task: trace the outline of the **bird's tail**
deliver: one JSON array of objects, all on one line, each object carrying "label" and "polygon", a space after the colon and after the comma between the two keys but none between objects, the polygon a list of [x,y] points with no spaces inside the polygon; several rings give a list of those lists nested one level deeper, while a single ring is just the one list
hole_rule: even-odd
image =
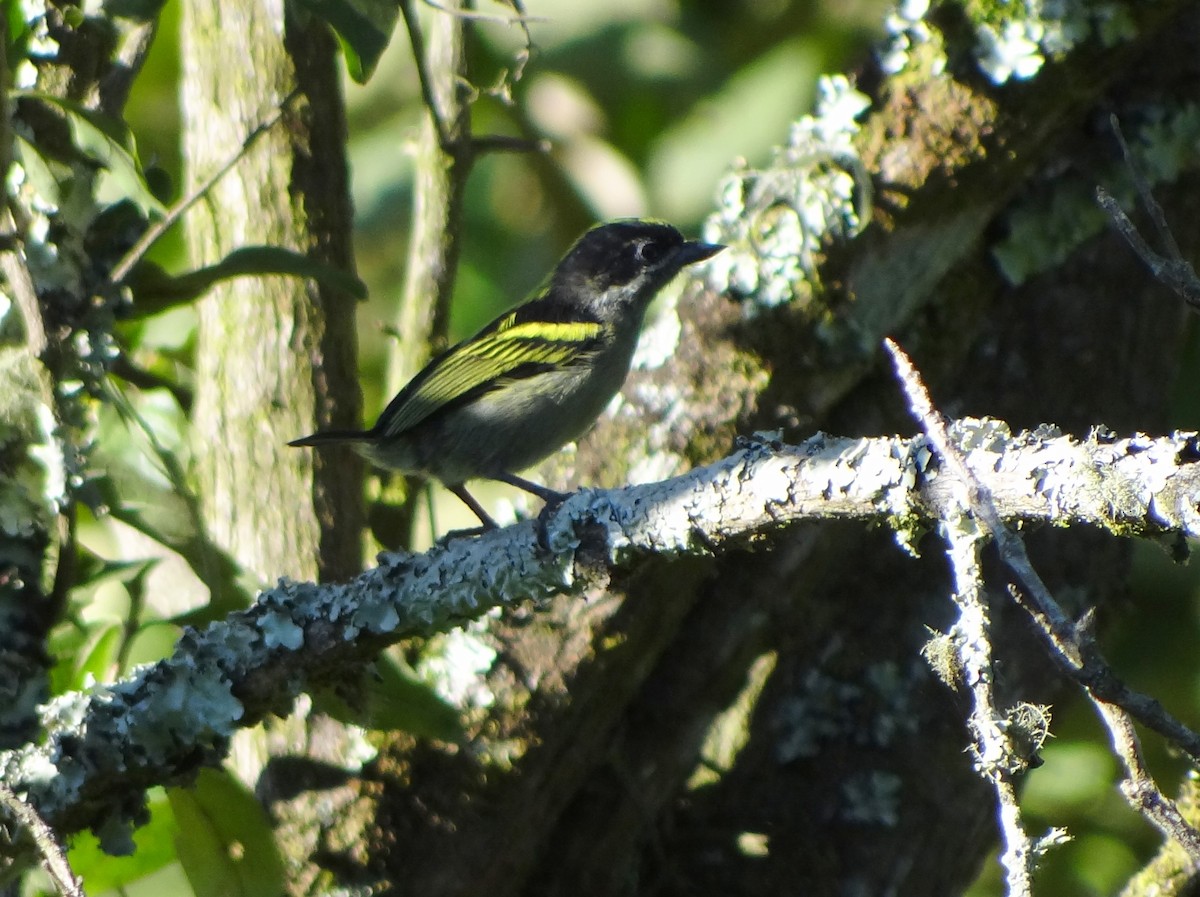
[{"label": "bird's tail", "polygon": [[362,442],[370,441],[371,437],[370,431],[354,430],[330,430],[315,433],[289,442],[288,445],[293,447],[316,446]]}]

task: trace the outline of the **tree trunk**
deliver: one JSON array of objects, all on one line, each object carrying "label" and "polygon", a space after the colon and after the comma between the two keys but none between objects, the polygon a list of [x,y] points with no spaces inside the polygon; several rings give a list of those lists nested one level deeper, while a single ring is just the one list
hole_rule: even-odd
[{"label": "tree trunk", "polygon": [[[361,465],[350,452],[319,454],[289,449],[286,443],[321,426],[358,426],[361,396],[357,385],[353,299],[310,281],[272,277],[244,278],[221,284],[201,303],[195,412],[197,468],[201,496],[213,538],[262,582],[284,574],[299,578],[344,578],[361,568]],[[196,186],[237,152],[253,129],[298,88],[294,109],[226,175],[188,217],[188,242],[194,265],[211,264],[238,247],[262,244],[288,247],[345,270],[353,270],[350,246],[351,218],[344,152],[345,127],[331,35],[286,21],[282,3],[198,2],[184,4],[184,104],[189,188]]]},{"label": "tree trunk", "polygon": [[[362,569],[362,462],[349,450],[316,453],[288,448],[287,441],[325,427],[358,427],[362,402],[356,372],[355,299],[312,281],[275,277],[239,279],[219,285],[200,304],[195,422],[199,492],[212,538],[263,584],[279,578],[343,580]],[[352,219],[345,154],[346,135],[335,42],[325,27],[299,24],[282,3],[187,0],[183,19],[184,101],[189,188],[195,186],[237,152],[249,134],[295,90],[299,93],[281,123],[266,134],[192,212],[187,223],[189,247],[194,265],[211,264],[237,248],[257,244],[286,247],[352,273]],[[340,724],[309,714],[306,700],[286,720],[268,720],[264,730],[243,730],[233,745],[233,762],[240,776],[268,802],[280,783],[267,774],[270,757],[298,755],[334,764],[344,761],[346,735]],[[277,841],[289,868],[291,893],[305,893],[321,875],[309,850],[339,814],[334,796],[299,794],[277,820]]]}]

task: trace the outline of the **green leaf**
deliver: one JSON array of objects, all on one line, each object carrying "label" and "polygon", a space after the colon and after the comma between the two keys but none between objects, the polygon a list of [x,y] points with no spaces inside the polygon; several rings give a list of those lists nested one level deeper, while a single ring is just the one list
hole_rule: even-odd
[{"label": "green leaf", "polygon": [[109,623],[92,632],[84,644],[82,652],[79,656],[71,685],[72,689],[83,689],[89,675],[97,682],[108,682],[113,680],[123,629],[119,624]]},{"label": "green leaf", "polygon": [[5,3],[0,13],[6,16],[7,20],[6,43],[6,59],[10,72],[16,68],[18,62],[25,59],[27,55],[26,50],[30,29],[24,13],[23,5],[19,3]]},{"label": "green leaf", "polygon": [[90,573],[86,580],[82,580],[74,591],[79,594],[90,595],[103,585],[112,582],[128,584],[143,576],[155,562],[154,560],[122,560],[112,561],[97,557],[98,564]]},{"label": "green leaf", "polygon": [[395,658],[391,653],[385,652],[378,659],[373,670],[365,672],[361,683],[362,691],[353,707],[329,689],[313,695],[316,709],[339,721],[382,731],[402,730],[415,736],[455,742],[464,736],[459,711],[440,697],[432,687],[423,681],[405,664]]},{"label": "green leaf", "polygon": [[311,278],[328,287],[345,292],[357,299],[366,299],[366,287],[357,277],[326,263],[282,247],[268,246],[247,246],[233,251],[219,262],[182,275],[172,276],[153,263],[143,261],[126,280],[134,293],[134,304],[129,317],[135,319],[158,313],[190,302],[202,295],[217,282],[235,277],[277,275]]},{"label": "green leaf", "polygon": [[[94,461],[108,470],[108,476],[89,482],[98,500],[106,506],[111,517],[127,525],[179,555],[209,590],[210,600],[204,607],[179,616],[174,622],[201,625],[235,610],[243,609],[251,603],[255,588],[234,560],[214,543],[195,525],[193,511],[187,499],[177,492],[141,476],[137,470],[121,463],[120,455],[108,455],[104,443],[98,443]],[[136,504],[125,496],[137,494]]]},{"label": "green leaf", "polygon": [[18,135],[14,135],[15,157],[23,169],[28,187],[33,190],[42,201],[57,206],[61,205],[62,185],[70,176],[60,163],[54,162],[41,153],[37,146]]},{"label": "green leaf", "polygon": [[817,75],[822,71],[823,57],[814,37],[800,37],[781,41],[728,78],[715,93],[700,102],[656,137],[647,166],[646,181],[653,191],[653,206],[673,221],[700,220],[712,203],[712,187],[728,170],[731,145],[754,166],[769,161],[773,148],[792,122],[811,105]]},{"label": "green leaf", "polygon": [[121,671],[124,676],[133,668],[141,664],[152,663],[164,658],[170,656],[181,634],[180,627],[168,622],[152,622],[141,626],[131,640],[126,661],[126,668]]},{"label": "green leaf", "polygon": [[150,815],[149,822],[134,832],[135,850],[130,856],[114,857],[102,851],[96,837],[89,832],[77,834],[72,840],[68,858],[73,869],[87,884],[87,894],[94,895],[120,888],[129,895],[136,892],[130,888],[134,883],[173,864],[176,858],[174,840],[179,834],[174,817],[161,789],[154,789],[147,804]]},{"label": "green leaf", "polygon": [[28,91],[15,91],[14,97],[36,100],[56,107],[62,112],[71,130],[74,146],[84,156],[95,162],[108,174],[97,181],[96,199],[109,205],[125,199],[136,204],[144,216],[163,215],[165,210],[148,185],[136,155],[136,147],[132,133],[125,123],[86,108],[75,102],[43,93]]},{"label": "green leaf", "polygon": [[[91,507],[104,507],[111,518],[133,528],[180,556],[209,591],[209,602],[204,607],[174,617],[174,622],[200,625],[249,604],[258,584],[242,570],[230,555],[209,539],[197,498],[192,491],[179,454],[180,447],[170,447],[159,438],[179,420],[166,419],[151,427],[113,377],[104,382],[109,401],[100,406],[101,430],[105,437],[94,444],[93,467],[106,473],[88,481],[85,486]],[[135,436],[145,440],[145,445],[136,444]]]},{"label": "green leaf", "polygon": [[[246,580],[241,569],[230,556],[209,540],[206,535],[190,528],[184,521],[188,520],[185,502],[169,490],[155,489],[164,504],[154,509],[147,507],[145,513],[129,504],[111,507],[110,513],[112,517],[130,526],[180,555],[201,581],[210,589],[210,602],[203,608],[181,615],[175,622],[201,625],[235,610],[240,610],[250,605],[254,591],[252,584]],[[177,509],[179,516],[174,520],[181,525],[184,531],[161,528],[155,522],[164,508]]]},{"label": "green leaf", "polygon": [[300,0],[301,5],[313,15],[329,24],[334,30],[342,49],[350,76],[358,83],[363,84],[371,77],[383,52],[389,43],[399,15],[399,0]]},{"label": "green leaf", "polygon": [[254,897],[284,893],[283,868],[268,819],[255,797],[225,771],[202,769],[193,788],[170,788],[167,794],[180,831],[175,840],[177,853],[197,897]]}]

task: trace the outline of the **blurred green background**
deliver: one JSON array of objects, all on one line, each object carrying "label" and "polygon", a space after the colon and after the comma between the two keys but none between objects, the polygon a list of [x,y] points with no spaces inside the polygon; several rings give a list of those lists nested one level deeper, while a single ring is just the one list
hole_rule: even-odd
[{"label": "blurred green background", "polygon": [[[670,2],[666,0],[531,0],[526,5],[535,47],[508,105],[485,91],[513,69],[525,39],[519,27],[497,21],[479,21],[468,47],[472,82],[484,89],[472,112],[474,132],[546,138],[553,144],[549,155],[489,154],[474,169],[467,191],[465,239],[453,314],[454,336],[464,336],[535,287],[574,238],[597,220],[636,215],[662,217],[693,234],[710,208],[717,180],[738,157],[759,164],[786,138],[790,122],[810,109],[818,74],[853,69],[865,61],[881,31],[885,6],[881,0],[845,3],[732,0],[728,2]],[[379,325],[392,322],[404,272],[412,191],[412,147],[423,112],[409,43],[401,25],[368,85],[346,84],[358,267],[372,297],[360,311],[361,362],[368,422],[387,404],[381,383],[386,335]],[[159,36],[128,109],[143,161],[156,162],[179,184],[177,6],[167,3]],[[180,239],[160,243],[157,260],[173,271],[186,269]],[[175,321],[161,337],[178,346],[184,321]],[[479,10],[502,18],[512,14],[507,5],[484,3]],[[427,19],[434,11],[419,3]]]},{"label": "blurred green background", "polygon": [[[855,71],[883,32],[884,0],[527,0],[535,48],[509,104],[484,92],[473,109],[474,131],[548,138],[554,147],[546,156],[495,154],[480,160],[468,186],[464,251],[457,283],[452,336],[463,336],[535,287],[569,243],[593,221],[631,215],[663,217],[694,235],[710,207],[717,179],[738,159],[761,164],[786,137],[790,123],[810,109],[818,74]],[[423,113],[407,35],[398,32],[368,85],[347,84],[357,265],[371,297],[359,310],[361,369],[368,424],[389,399],[385,385],[387,339],[404,272],[412,191],[412,145]],[[1072,897],[1114,893],[1157,845],[1157,835],[1128,809],[1113,786],[1119,774],[1089,707],[1070,699],[1054,707],[1054,739],[1045,750],[1046,765],[1029,775],[1024,794],[1032,832],[1065,825],[1077,839],[1051,853],[1036,881],[1037,892]],[[1153,546],[1139,545],[1133,595],[1127,607],[1107,610],[1106,647],[1119,671],[1195,725],[1197,620],[1196,577]],[[88,673],[104,679],[168,649],[178,629],[166,621],[181,608],[143,607],[143,639],[115,656],[116,626],[140,600],[144,582],[133,567],[76,596],[86,615],[73,633],[75,663],[55,684],[76,688]],[[153,53],[134,90],[128,113],[143,158],[180,184],[178,7],[168,2]],[[155,824],[138,833],[139,854],[124,861],[97,855],[87,836],[79,839],[72,858],[97,889],[122,882],[125,895],[191,893],[169,846],[178,835],[174,802],[163,797],[154,802]],[[196,316],[187,307],[128,327],[126,337],[142,364],[189,385]],[[472,81],[482,87],[499,83],[523,46],[522,31],[509,23],[483,22],[469,45]],[[183,429],[179,410],[168,395],[146,395],[138,403],[169,450],[187,451],[171,434]],[[1184,765],[1147,741],[1153,769],[1169,792]],[[178,233],[159,243],[155,259],[173,272],[187,270]],[[971,893],[976,897],[1003,893],[994,861]],[[1181,392],[1178,426],[1200,424],[1193,397]],[[103,557],[106,536],[93,529],[90,548]],[[504,17],[509,7],[484,3],[479,9]]]}]

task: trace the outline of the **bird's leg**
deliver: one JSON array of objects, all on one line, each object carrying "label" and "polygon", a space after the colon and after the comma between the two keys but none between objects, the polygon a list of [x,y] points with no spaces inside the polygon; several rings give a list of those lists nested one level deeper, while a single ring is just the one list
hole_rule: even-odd
[{"label": "bird's leg", "polygon": [[496,480],[506,483],[530,493],[542,499],[546,503],[537,517],[537,542],[545,550],[549,550],[549,536],[547,528],[550,516],[558,506],[567,498],[568,494],[556,491],[524,479],[515,475],[506,473],[495,476]]},{"label": "bird's leg", "polygon": [[[497,529],[498,525],[474,498],[467,491],[462,483],[447,486],[447,488],[469,507],[473,511],[483,524],[482,532]],[[459,531],[455,534],[476,534],[475,531]]]},{"label": "bird's leg", "polygon": [[568,495],[530,481],[510,473],[504,473],[493,476],[496,480],[523,490],[540,498],[551,506],[556,506],[565,500]]}]

